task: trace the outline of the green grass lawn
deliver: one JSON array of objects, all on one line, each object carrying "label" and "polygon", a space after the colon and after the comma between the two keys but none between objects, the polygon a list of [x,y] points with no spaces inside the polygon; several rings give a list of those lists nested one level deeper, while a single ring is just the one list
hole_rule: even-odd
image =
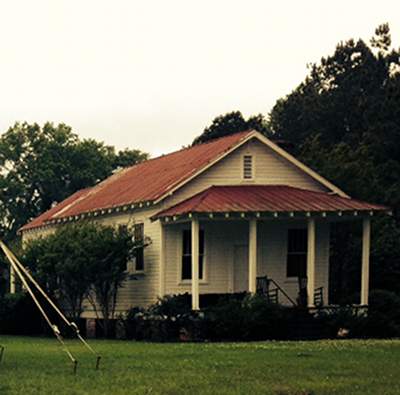
[{"label": "green grass lawn", "polygon": [[204,394],[375,394],[400,394],[400,340],[368,341],[265,342],[245,343],[167,344],[141,343],[123,341],[91,341],[92,345],[104,356],[100,371],[94,371],[94,360],[76,341],[68,341],[80,362],[77,375],[73,375],[67,357],[53,339],[0,336],[0,343],[6,347],[3,361],[0,366],[0,394]]}]

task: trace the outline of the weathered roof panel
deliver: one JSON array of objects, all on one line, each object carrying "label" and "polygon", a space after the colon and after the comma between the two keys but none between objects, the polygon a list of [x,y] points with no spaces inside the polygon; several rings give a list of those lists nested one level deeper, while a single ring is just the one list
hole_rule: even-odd
[{"label": "weathered roof panel", "polygon": [[175,152],[152,159],[124,169],[91,188],[82,196],[83,192],[78,192],[32,221],[20,229],[21,231],[44,225],[48,221],[60,218],[77,215],[88,212],[135,203],[153,201],[158,199],[211,163],[236,146],[253,132],[246,131],[210,141],[210,142],[183,149]]},{"label": "weathered roof panel", "polygon": [[355,210],[363,211],[390,210],[386,207],[381,205],[372,204],[354,199],[341,197],[337,195],[329,193],[312,191],[285,185],[237,185],[233,186],[213,186],[180,203],[162,211],[153,217],[153,219],[164,217],[193,213],[246,212],[320,212]]}]

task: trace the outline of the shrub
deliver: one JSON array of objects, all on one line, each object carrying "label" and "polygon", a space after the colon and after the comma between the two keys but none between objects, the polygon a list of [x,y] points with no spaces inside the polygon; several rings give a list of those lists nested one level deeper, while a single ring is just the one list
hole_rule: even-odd
[{"label": "shrub", "polygon": [[43,334],[45,330],[44,323],[37,308],[29,296],[24,293],[19,293],[15,294],[6,294],[4,297],[0,298],[0,334],[25,335],[34,335]]},{"label": "shrub", "polygon": [[321,309],[316,314],[312,314],[306,309],[295,307],[289,307],[268,303],[264,297],[257,295],[246,295],[230,294],[217,296],[213,295],[208,299],[216,302],[198,312],[191,311],[190,302],[190,295],[186,294],[165,297],[146,309],[135,308],[130,310],[124,319],[124,324],[128,338],[140,340],[161,341],[194,340],[225,341],[275,340],[301,339],[337,338],[340,329],[344,328],[349,337],[363,338],[368,337],[387,337],[400,336],[400,299],[394,294],[384,291],[373,291],[370,296],[370,308],[368,314],[364,311],[356,309],[350,305],[332,309]]},{"label": "shrub", "polygon": [[123,320],[127,337],[138,340],[162,341],[193,340],[197,340],[201,331],[196,327],[202,322],[203,313],[191,312],[190,297],[187,293],[182,295],[166,296],[155,303],[146,309],[136,307],[129,310]]},{"label": "shrub", "polygon": [[382,290],[375,290],[370,293],[368,315],[365,320],[365,326],[363,329],[363,337],[385,338],[392,337],[396,337],[400,336],[400,297],[393,292]]},{"label": "shrub", "polygon": [[233,341],[246,340],[285,339],[298,337],[298,320],[313,319],[307,312],[294,308],[284,307],[279,305],[267,303],[266,299],[257,295],[252,296],[248,295],[235,294],[212,296],[214,303],[200,312],[191,311],[189,294],[164,297],[155,304],[146,309],[134,308],[129,311],[124,319],[125,330],[128,338],[134,338],[138,340],[165,341],[188,340],[207,340],[214,341],[229,340]]},{"label": "shrub", "polygon": [[322,336],[332,338],[337,337],[338,331],[342,328],[348,329],[348,337],[357,338],[387,338],[400,336],[400,298],[395,294],[391,292],[382,290],[373,290],[370,294],[368,311],[358,311],[351,306],[343,306],[332,311],[326,311],[318,314],[316,318],[320,322],[322,329]]}]

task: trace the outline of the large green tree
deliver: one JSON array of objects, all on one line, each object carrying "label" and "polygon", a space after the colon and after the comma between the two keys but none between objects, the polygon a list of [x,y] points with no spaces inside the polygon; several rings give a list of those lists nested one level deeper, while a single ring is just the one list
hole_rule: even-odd
[{"label": "large green tree", "polygon": [[59,227],[56,232],[44,238],[37,239],[27,244],[22,253],[24,262],[31,270],[37,279],[51,296],[67,309],[67,314],[76,322],[82,313],[84,299],[88,300],[96,313],[97,317],[102,319],[105,336],[109,333],[110,321],[114,316],[118,291],[126,275],[127,262],[135,255],[136,248],[142,245],[133,241],[133,231],[128,227],[116,227],[104,226],[91,222],[83,222],[72,225],[67,225]]},{"label": "large green tree", "polygon": [[[308,76],[293,92],[278,101],[269,115],[269,125],[275,137],[290,142],[294,154],[355,197],[385,204],[393,208],[395,217],[377,220],[373,229],[372,279],[374,287],[383,287],[400,292],[400,246],[398,242],[400,229],[400,51],[391,47],[390,27],[385,24],[378,27],[370,43],[359,40],[349,40],[338,44],[333,54],[312,65]],[[359,284],[358,257],[354,252],[359,250],[359,234],[348,228],[347,237],[339,225],[337,232],[333,232],[334,251],[332,270],[339,272],[333,277],[341,280],[333,286],[341,297]]]},{"label": "large green tree", "polygon": [[148,155],[138,150],[126,150],[118,152],[112,147],[91,139],[81,139],[73,133],[70,127],[63,124],[55,125],[46,122],[42,127],[37,124],[17,123],[0,137],[0,236],[12,239],[20,226],[48,209],[54,204],[61,201],[79,189],[91,186],[110,175],[114,171],[120,167],[131,165],[146,159]]},{"label": "large green tree", "polygon": [[203,143],[211,140],[247,130],[254,129],[268,136],[269,131],[265,117],[261,114],[251,116],[246,120],[240,111],[234,111],[215,117],[211,124],[211,125],[205,128],[204,132],[193,141],[193,145]]}]

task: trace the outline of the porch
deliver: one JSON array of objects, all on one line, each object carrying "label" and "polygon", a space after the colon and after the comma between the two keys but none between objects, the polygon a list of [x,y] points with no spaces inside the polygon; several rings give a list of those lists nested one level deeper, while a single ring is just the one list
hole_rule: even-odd
[{"label": "porch", "polygon": [[[277,216],[258,215],[253,213],[241,213],[222,217],[215,214],[192,215],[185,219],[172,218],[163,220],[161,225],[160,288],[160,296],[171,294],[191,293],[193,310],[201,309],[200,294],[253,293],[260,293],[272,302],[288,305],[306,305],[310,308],[329,304],[329,269],[330,225],[334,218],[325,214],[301,215],[281,214]],[[361,305],[368,305],[369,278],[370,214],[359,219],[363,232],[363,241],[361,267]],[[354,212],[345,219],[354,220]]]},{"label": "porch", "polygon": [[284,304],[304,304],[310,308],[328,304],[329,282],[330,223],[340,221],[359,221],[362,226],[362,241],[360,306],[368,306],[371,218],[381,212],[390,212],[386,207],[367,203],[330,193],[319,192],[281,185],[237,185],[233,186],[213,186],[186,200],[155,215],[152,219],[161,221],[160,273],[159,296],[188,292],[192,294],[192,309],[200,309],[199,294],[211,293],[259,292]]}]

